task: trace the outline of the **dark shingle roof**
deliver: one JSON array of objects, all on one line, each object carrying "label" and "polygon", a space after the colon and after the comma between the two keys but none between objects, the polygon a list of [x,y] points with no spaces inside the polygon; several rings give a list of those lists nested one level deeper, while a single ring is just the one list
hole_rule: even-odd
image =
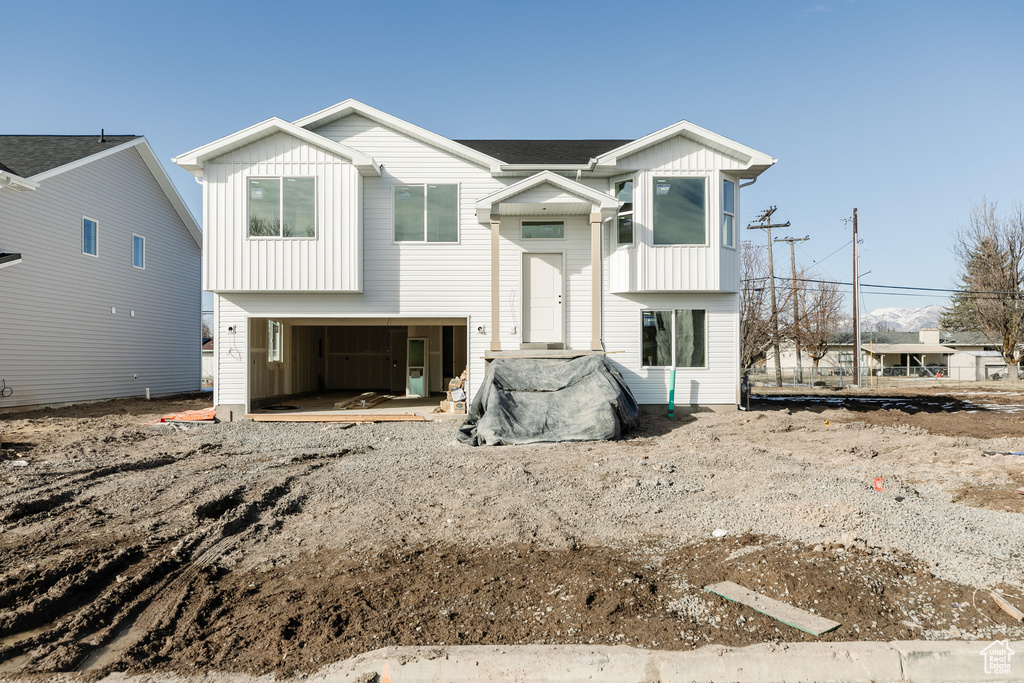
[{"label": "dark shingle roof", "polygon": [[135,139],[140,136],[130,135],[105,135],[105,142],[99,142],[100,135],[0,135],[0,169],[27,178],[95,154]]},{"label": "dark shingle roof", "polygon": [[586,164],[591,159],[611,150],[629,143],[634,140],[455,140],[459,143],[510,164],[548,165],[563,164]]}]

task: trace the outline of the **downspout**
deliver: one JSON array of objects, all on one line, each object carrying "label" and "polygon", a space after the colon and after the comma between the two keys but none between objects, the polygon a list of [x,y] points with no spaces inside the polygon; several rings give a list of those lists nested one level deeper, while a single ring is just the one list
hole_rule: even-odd
[{"label": "downspout", "polygon": [[756,175],[750,182],[741,184],[737,187],[740,189],[751,186],[751,185],[755,184],[758,178]]}]

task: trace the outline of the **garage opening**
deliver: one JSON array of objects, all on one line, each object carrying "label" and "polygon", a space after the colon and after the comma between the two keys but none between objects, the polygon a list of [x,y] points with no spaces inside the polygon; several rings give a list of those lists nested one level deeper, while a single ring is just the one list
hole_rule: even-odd
[{"label": "garage opening", "polygon": [[[465,318],[402,319],[392,318],[335,319],[252,318],[249,327],[249,356],[248,379],[249,410],[255,410],[276,404],[296,405],[299,410],[317,411],[334,409],[336,404],[370,391],[396,399],[417,399],[416,407],[436,407],[447,389],[449,379],[459,376],[467,367],[468,353],[467,322]],[[413,407],[408,400],[403,405]]]}]

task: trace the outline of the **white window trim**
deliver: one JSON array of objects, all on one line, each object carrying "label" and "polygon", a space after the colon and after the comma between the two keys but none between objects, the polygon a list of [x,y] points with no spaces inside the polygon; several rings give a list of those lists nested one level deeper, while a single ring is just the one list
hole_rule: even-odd
[{"label": "white window trim", "polygon": [[[81,224],[81,246],[82,254],[97,258],[98,258],[99,244],[99,221],[84,215],[83,214]],[[87,219],[95,224],[95,243],[96,253],[92,253],[85,251],[85,222]]]},{"label": "white window trim", "polygon": [[[135,268],[145,270],[146,254],[146,247],[145,249],[146,240],[144,236],[133,233],[132,236],[132,266]],[[136,238],[142,240],[142,266],[135,265],[135,251],[134,247]]]},{"label": "white window trim", "polygon": [[[532,243],[543,243],[564,241],[567,239],[566,234],[566,222],[564,219],[552,220],[538,219],[529,217],[525,217],[519,220],[519,239],[525,242]],[[563,227],[563,237],[525,237],[523,234],[523,223],[543,223],[550,224],[561,223]]]},{"label": "white window trim", "polygon": [[[710,174],[703,172],[688,173],[682,172],[670,172],[666,173],[651,173],[649,193],[650,204],[648,209],[650,230],[650,246],[657,249],[662,248],[708,248],[711,244],[709,235],[711,223],[710,219],[711,207],[709,182]],[[657,178],[699,178],[704,180],[705,188],[705,239],[703,243],[658,244],[654,242],[655,229],[654,220],[654,200],[656,188],[656,182]],[[637,187],[634,182],[634,205],[636,197]]]},{"label": "white window trim", "polygon": [[[391,221],[391,244],[396,245],[409,245],[433,247],[438,245],[445,246],[461,244],[461,183],[455,182],[398,182],[392,184]],[[427,203],[427,185],[454,185],[456,189],[456,219],[457,236],[455,241],[446,242],[426,241],[426,234],[428,202]],[[419,186],[424,188],[424,229],[423,240],[396,240],[395,211],[396,194],[398,186],[409,187]]]},{"label": "white window trim", "polygon": [[[319,232],[319,183],[316,175],[290,175],[261,175],[245,176],[245,183],[246,208],[244,216],[244,231],[247,239],[254,240],[317,240]],[[249,180],[266,180],[275,179],[279,180],[281,187],[279,194],[279,216],[283,218],[283,201],[284,197],[283,182],[287,178],[312,178],[314,182],[314,234],[310,236],[284,236],[280,234],[276,236],[254,236],[249,234],[249,203],[251,199]],[[283,234],[283,220],[281,220],[281,230]]]},{"label": "white window trim", "polygon": [[[644,308],[640,309],[639,343],[640,367],[646,369],[654,369],[671,370],[674,366],[677,371],[705,371],[710,369],[709,356],[709,310],[705,308],[658,308]],[[644,365],[643,350],[643,313],[671,312],[671,341],[670,356],[674,361],[676,357],[676,333],[675,314],[677,310],[704,310],[704,365],[698,366],[652,365]]]},{"label": "white window trim", "polygon": [[638,179],[636,175],[630,174],[631,175],[616,177],[611,179],[611,191],[613,198],[617,198],[616,185],[622,182],[633,180],[633,195],[632,210],[628,212],[632,219],[632,241],[625,243],[618,242],[618,219],[624,213],[617,210],[612,223],[613,241],[614,249],[635,247],[637,239],[637,221],[636,223],[637,207],[636,202],[638,187]]},{"label": "white window trim", "polygon": [[[722,219],[720,227],[722,228],[722,247],[733,250],[737,249],[737,236],[738,228],[735,208],[736,209],[738,205],[738,184],[736,179],[723,175],[722,174],[720,187],[722,196],[720,202]],[[725,182],[733,182],[733,206],[734,210],[731,214],[725,210]],[[724,230],[725,216],[732,216],[732,244],[726,244]]]}]

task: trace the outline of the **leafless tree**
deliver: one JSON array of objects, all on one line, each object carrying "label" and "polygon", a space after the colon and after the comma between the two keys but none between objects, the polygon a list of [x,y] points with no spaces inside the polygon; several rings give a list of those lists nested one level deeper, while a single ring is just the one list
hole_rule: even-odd
[{"label": "leafless tree", "polygon": [[[837,284],[819,281],[808,290],[804,290],[800,315],[801,321],[798,327],[801,344],[813,362],[814,367],[818,367],[820,361],[828,352],[832,338],[839,329],[843,314],[843,297]],[[811,273],[804,278],[822,280]]]},{"label": "leafless tree", "polygon": [[1018,378],[1024,338],[1024,205],[1018,202],[1005,217],[997,214],[997,205],[983,198],[980,204],[972,204],[968,225],[959,228],[954,240],[954,248],[959,267],[959,291],[951,297],[951,305],[944,313],[941,324],[948,329],[977,329],[1000,345],[1003,358],[1014,378]]},{"label": "leafless tree", "polygon": [[[764,364],[773,341],[774,329],[771,306],[768,264],[765,246],[756,246],[747,240],[741,244],[741,265],[742,279],[740,295],[740,337],[741,363],[745,369]],[[789,279],[778,278],[776,282],[776,313],[779,317],[780,336],[784,337],[791,324],[786,312],[791,305]]]}]

